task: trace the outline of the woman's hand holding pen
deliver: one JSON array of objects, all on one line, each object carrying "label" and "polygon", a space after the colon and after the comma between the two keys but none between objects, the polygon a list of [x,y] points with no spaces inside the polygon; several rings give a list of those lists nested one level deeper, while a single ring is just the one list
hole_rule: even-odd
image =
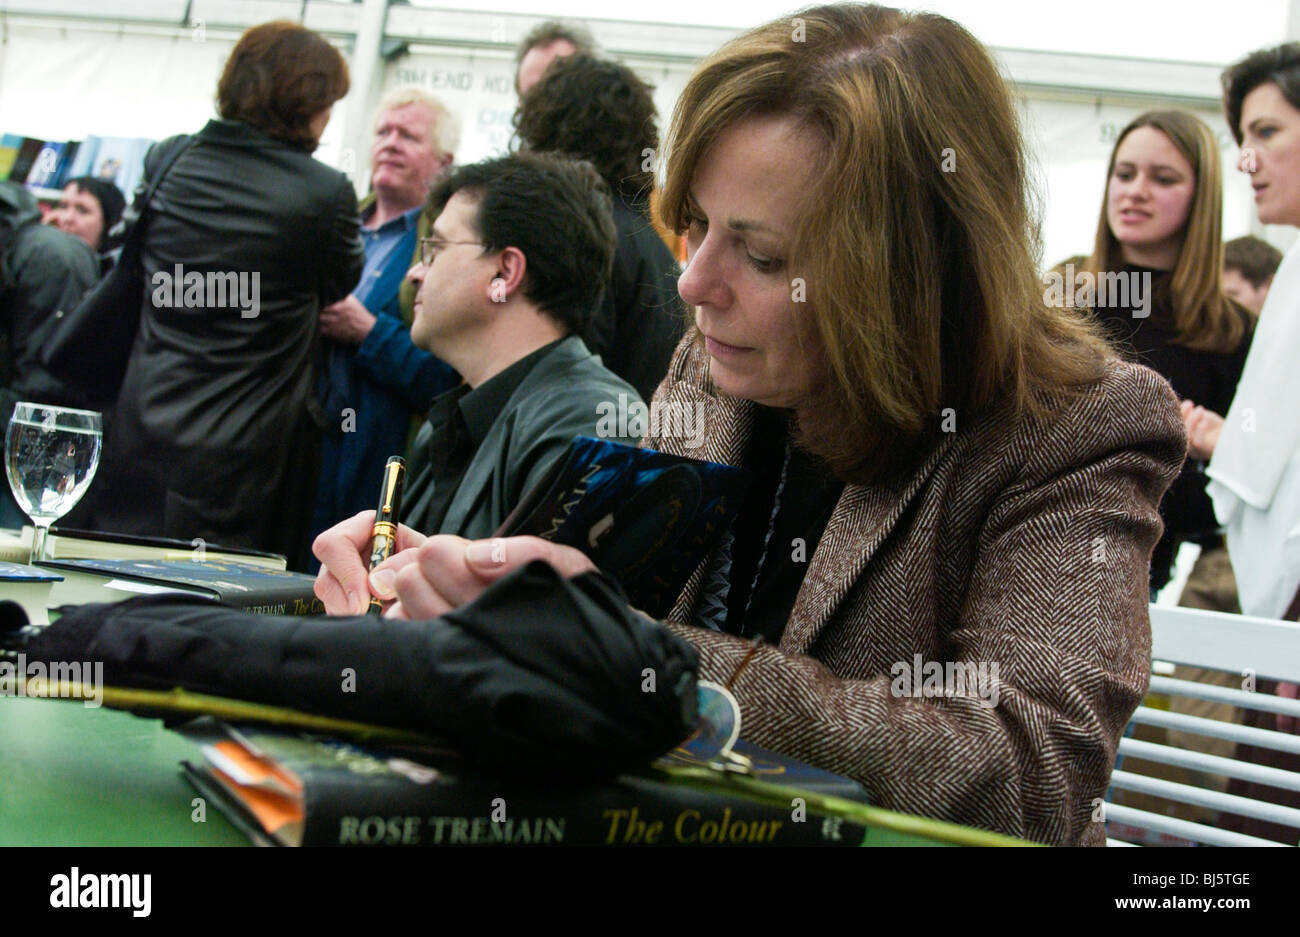
[{"label": "woman's hand holding pen", "polygon": [[[375,511],[364,511],[321,533],[313,543],[313,552],[322,565],[314,588],[315,594],[325,604],[327,615],[363,614],[367,611],[372,591],[368,583],[368,566],[373,538]],[[399,524],[394,552],[390,559],[376,569],[397,569],[414,560],[413,548],[418,548],[428,538],[410,528]]]},{"label": "woman's hand holding pen", "polygon": [[390,558],[371,574],[370,585],[381,598],[396,598],[386,615],[416,620],[436,617],[473,600],[491,583],[535,559],[543,560],[568,578],[597,567],[580,551],[531,536],[472,541],[449,535],[437,535],[428,538],[419,547]]},{"label": "woman's hand holding pen", "polygon": [[319,535],[312,548],[322,565],[314,590],[330,614],[364,614],[371,593],[385,600],[396,600],[385,613],[388,617],[419,619],[436,617],[475,599],[488,585],[536,558],[547,562],[568,578],[596,568],[582,552],[535,537],[517,537],[472,541],[449,535],[426,537],[404,526],[399,526],[395,553],[366,576],[374,512],[363,512]]}]

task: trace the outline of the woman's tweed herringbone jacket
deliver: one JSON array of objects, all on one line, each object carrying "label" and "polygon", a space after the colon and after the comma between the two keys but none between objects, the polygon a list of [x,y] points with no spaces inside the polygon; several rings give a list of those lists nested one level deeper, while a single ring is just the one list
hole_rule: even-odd
[{"label": "woman's tweed herringbone jacket", "polygon": [[[733,688],[741,706],[743,733],[750,741],[861,781],[876,805],[1050,843],[1101,845],[1105,839],[1099,811],[1123,729],[1149,687],[1148,560],[1161,531],[1157,504],[1182,464],[1187,443],[1175,396],[1165,381],[1147,368],[1114,361],[1102,381],[1048,419],[1035,421],[996,408],[947,433],[911,476],[886,485],[847,485],[812,558],[779,648],[761,646]],[[701,408],[706,439],[694,449],[688,439],[651,436],[643,445],[697,458],[739,464],[753,423],[754,404],[716,394],[708,378],[708,357],[685,338],[654,401]],[[924,698],[891,694],[900,663],[914,668],[915,658],[997,667],[996,708],[974,695]],[[749,641],[687,625],[699,596],[703,567],[688,584],[669,617],[671,628],[701,649],[703,678],[726,682],[751,648]]]}]

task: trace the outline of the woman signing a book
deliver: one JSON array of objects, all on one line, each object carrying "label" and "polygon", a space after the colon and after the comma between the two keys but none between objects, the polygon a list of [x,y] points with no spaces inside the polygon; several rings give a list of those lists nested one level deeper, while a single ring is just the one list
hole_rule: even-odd
[{"label": "woman signing a book", "polygon": [[[1047,305],[1037,274],[1025,152],[1011,95],[989,54],[964,28],[938,15],[835,4],[769,23],[731,41],[701,65],[678,101],[669,141],[662,213],[690,244],[678,290],[695,315],[654,403],[700,408],[707,430],[701,448],[662,433],[643,440],[649,448],[748,467],[755,483],[723,543],[693,575],[664,623],[700,651],[701,678],[731,685],[748,741],[861,781],[874,804],[1049,843],[1101,845],[1100,810],[1121,733],[1149,685],[1148,563],[1161,529],[1156,507],[1185,458],[1185,438],[1175,396],[1155,372],[1119,360],[1076,310]],[[388,615],[424,619],[459,607],[522,565],[540,558],[568,576],[593,568],[582,552],[532,537],[473,542],[400,529],[397,553],[366,581],[370,522],[363,514],[322,535],[315,548],[324,565],[316,590],[332,613],[354,612],[357,595],[395,598]]]}]

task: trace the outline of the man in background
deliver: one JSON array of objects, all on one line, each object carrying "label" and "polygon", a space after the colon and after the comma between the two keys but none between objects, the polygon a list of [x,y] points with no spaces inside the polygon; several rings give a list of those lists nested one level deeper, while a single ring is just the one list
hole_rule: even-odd
[{"label": "man in background", "polygon": [[629,68],[613,61],[576,53],[551,63],[542,79],[521,96],[513,123],[522,146],[534,151],[560,153],[590,162],[613,193],[613,216],[618,235],[613,274],[593,323],[588,344],[610,370],[633,385],[644,399],[649,400],[665,376],[673,352],[682,337],[688,317],[676,289],[678,270],[675,258],[650,225],[650,197],[656,178],[646,165],[646,154],[659,150],[656,108],[651,88]]},{"label": "man in background", "polygon": [[1262,239],[1252,236],[1244,236],[1224,243],[1224,254],[1222,284],[1224,293],[1244,306],[1257,318],[1260,314],[1274,275],[1282,259],[1282,253]]},{"label": "man in background", "polygon": [[597,436],[599,404],[640,401],[634,389],[603,366],[582,341],[609,277],[616,239],[607,193],[592,169],[566,159],[522,154],[462,167],[431,192],[428,214],[435,219],[422,263],[410,272],[419,289],[412,339],[455,367],[466,383],[437,397],[413,445],[403,519],[408,526],[429,533],[451,533],[470,538],[489,536],[578,435]]},{"label": "man in background", "polygon": [[418,259],[418,238],[428,235],[428,222],[421,213],[431,185],[450,168],[459,139],[459,124],[440,101],[420,90],[407,88],[388,93],[378,106],[371,152],[371,195],[359,205],[366,258],[361,280],[351,295],[321,311],[320,327],[328,343],[320,396],[330,423],[325,435],[312,535],[367,507],[373,507],[386,458],[405,453],[412,429],[436,395],[460,382],[450,367],[411,342],[415,287],[405,282],[406,273]]},{"label": "man in background", "polygon": [[591,33],[583,26],[556,20],[551,20],[539,24],[526,35],[517,48],[515,86],[517,94],[522,95],[538,82],[554,59],[580,52],[593,56],[599,56],[599,49]]},{"label": "man in background", "polygon": [[[528,33],[517,47],[515,89],[520,98],[539,82],[553,61],[579,53],[595,58],[604,57],[591,34],[584,26],[556,20],[541,23]],[[685,261],[685,240],[664,225],[657,212],[657,191],[650,193],[650,222],[655,232],[678,261]]]}]

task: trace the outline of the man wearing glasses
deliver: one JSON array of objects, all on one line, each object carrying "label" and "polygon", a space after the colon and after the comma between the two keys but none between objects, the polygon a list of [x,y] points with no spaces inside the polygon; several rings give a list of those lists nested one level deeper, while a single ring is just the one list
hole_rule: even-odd
[{"label": "man wearing glasses", "polygon": [[432,223],[432,236],[421,242],[421,261],[407,275],[418,286],[411,335],[413,342],[449,364],[465,379],[463,385],[437,396],[412,448],[402,521],[424,533],[450,533],[470,538],[490,536],[522,497],[564,452],[575,435],[598,436],[599,406],[640,403],[635,390],[604,367],[582,340],[610,277],[616,239],[608,193],[590,166],[550,156],[519,154],[459,168],[434,186],[425,209]]}]

